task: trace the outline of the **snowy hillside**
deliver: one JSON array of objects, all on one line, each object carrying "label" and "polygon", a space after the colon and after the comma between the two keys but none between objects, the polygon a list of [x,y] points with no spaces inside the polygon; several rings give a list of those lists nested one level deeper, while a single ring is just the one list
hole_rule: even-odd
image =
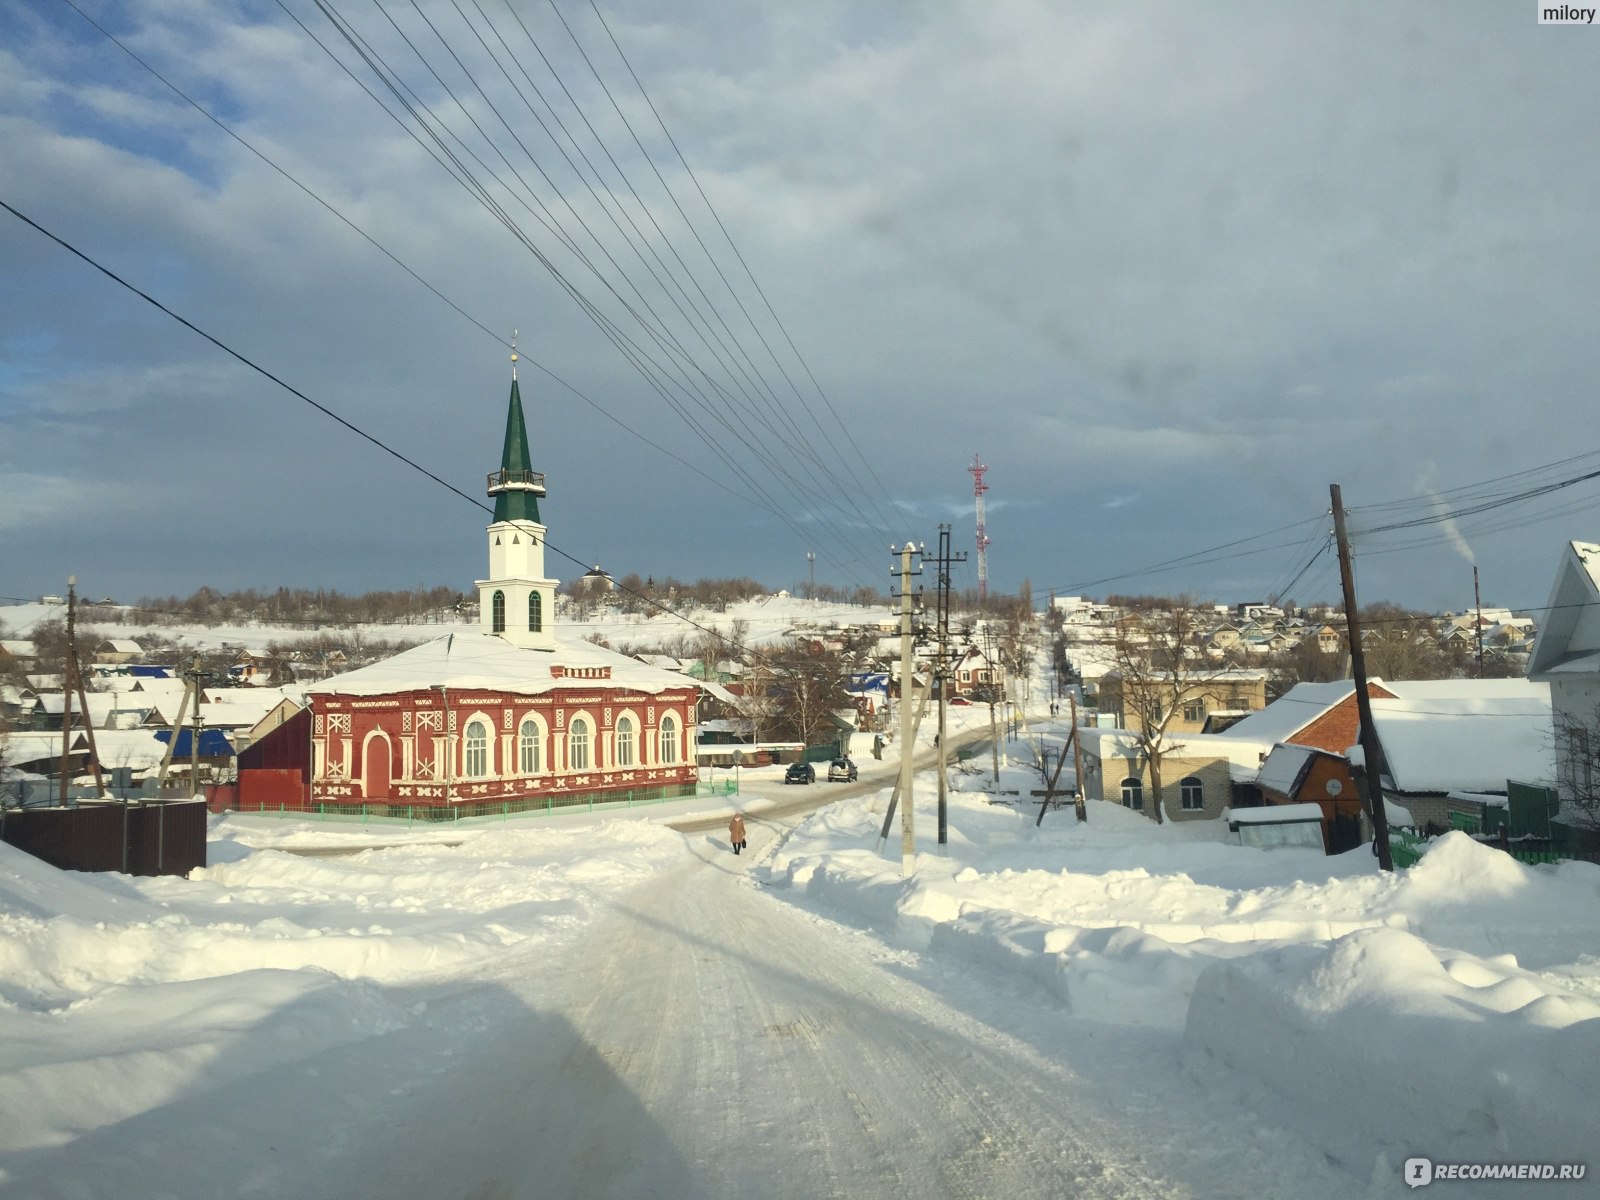
[{"label": "snowy hillside", "polygon": [[[600,636],[613,644],[667,644],[681,636],[699,637],[707,629],[729,634],[738,626],[745,630],[746,643],[758,647],[779,641],[803,625],[863,625],[898,619],[887,610],[809,600],[783,593],[728,605],[724,612],[690,606],[677,615],[658,613],[648,616],[596,610],[582,617],[561,616],[560,627],[582,637]],[[191,649],[206,650],[230,647],[263,653],[271,643],[287,644],[335,631],[371,639],[421,642],[464,627],[462,622],[393,623],[328,626],[320,630],[301,625],[258,623],[214,626],[163,622],[154,631]],[[66,610],[62,604],[29,603],[0,606],[0,626],[10,638],[26,638],[40,621],[65,620]],[[80,606],[77,619],[83,639],[136,638],[140,630],[131,624],[97,620],[95,606]]]}]

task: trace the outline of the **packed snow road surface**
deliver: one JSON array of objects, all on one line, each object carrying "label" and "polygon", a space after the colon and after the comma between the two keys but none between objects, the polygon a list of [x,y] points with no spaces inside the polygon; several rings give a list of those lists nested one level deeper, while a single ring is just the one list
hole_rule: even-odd
[{"label": "packed snow road surface", "polygon": [[[571,1047],[559,1070],[530,1101],[507,1195],[707,1197],[1135,1197],[1249,1195],[1342,1196],[1350,1184],[1312,1151],[1288,1153],[1226,1120],[1190,1115],[1203,1098],[1181,1083],[1143,1077],[1148,1062],[1121,1060],[1141,1076],[1089,1080],[1055,1056],[1062,1017],[1034,1008],[1040,997],[1001,997],[971,984],[937,990],[914,953],[885,946],[870,936],[790,905],[759,888],[746,871],[771,834],[752,821],[750,854],[735,857],[714,837],[697,844],[697,862],[652,880],[620,901],[558,970],[525,963],[527,996],[571,1034]],[[1096,1046],[1092,1034],[1083,1058],[1095,1071],[1115,1071],[1128,1047]],[[989,1015],[1008,1006],[1016,1032],[997,1027]]]}]

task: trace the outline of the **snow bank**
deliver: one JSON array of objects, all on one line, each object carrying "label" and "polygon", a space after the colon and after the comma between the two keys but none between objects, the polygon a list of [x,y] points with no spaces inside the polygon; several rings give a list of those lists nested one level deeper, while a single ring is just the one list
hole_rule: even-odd
[{"label": "snow bank", "polygon": [[1593,1151],[1596,1124],[1591,1100],[1594,1068],[1600,1061],[1600,1003],[1553,991],[1548,982],[1519,969],[1513,960],[1443,953],[1411,934],[1389,929],[1360,932],[1326,945],[1290,945],[1210,968],[1201,976],[1188,1012],[1186,1043],[1191,1053],[1257,1075],[1295,1111],[1307,1112],[1351,1154],[1371,1139],[1442,1161],[1576,1161]]},{"label": "snow bank", "polygon": [[1388,1154],[1395,1165],[1414,1152],[1445,1160],[1581,1161],[1591,1153],[1596,1128],[1588,1096],[1600,1048],[1600,870],[1582,862],[1530,868],[1459,833],[1441,838],[1411,870],[1381,875],[1366,847],[1332,859],[1314,851],[1230,846],[1214,821],[1166,828],[1112,804],[1091,804],[1087,826],[1060,811],[1035,828],[1036,810],[958,794],[950,798],[951,843],[941,855],[923,835],[913,877],[901,876],[898,828],[878,853],[879,815],[867,800],[837,804],[799,827],[767,861],[768,880],[834,910],[851,911],[889,936],[969,964],[984,978],[999,971],[1033,980],[1074,1016],[1169,1034],[1174,1061],[1248,1072],[1295,1112],[1316,1114],[1306,1131],[1338,1154]]},{"label": "snow bank", "polygon": [[334,858],[311,858],[249,847],[248,840],[338,842],[337,831],[279,824],[274,831],[229,818],[213,826],[214,864],[185,879],[67,873],[0,843],[0,1113],[0,1153],[55,1146],[189,1095],[413,1024],[427,1007],[417,988],[481,974],[510,948],[574,935],[602,903],[686,855],[683,835],[644,821],[604,820],[581,827],[500,828],[462,833],[460,845],[437,844],[436,835],[363,829],[360,843],[385,845]]}]

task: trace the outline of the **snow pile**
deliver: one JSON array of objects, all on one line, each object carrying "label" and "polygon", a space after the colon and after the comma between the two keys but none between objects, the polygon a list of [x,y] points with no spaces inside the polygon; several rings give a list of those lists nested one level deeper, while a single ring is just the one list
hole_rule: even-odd
[{"label": "snow pile", "polygon": [[1444,951],[1397,929],[1363,931],[1326,945],[1288,945],[1210,968],[1202,975],[1189,1008],[1186,1042],[1193,1053],[1258,1075],[1295,1110],[1310,1112],[1345,1154],[1373,1137],[1447,1161],[1579,1162],[1594,1147],[1593,1072],[1600,1046],[1600,1004],[1555,990],[1548,981],[1521,969],[1511,955],[1490,959]]},{"label": "snow pile", "polygon": [[1394,1162],[1423,1150],[1442,1160],[1582,1161],[1594,1141],[1589,1093],[1600,1044],[1600,868],[1582,863],[1530,868],[1459,833],[1441,839],[1415,868],[1384,876],[1365,847],[1338,857],[1292,848],[1262,850],[1229,844],[1224,821],[1161,826],[1115,805],[1091,803],[1086,826],[1061,809],[1035,829],[1036,808],[958,792],[949,798],[949,847],[935,854],[926,788],[918,793],[919,852],[913,877],[901,876],[899,819],[881,853],[877,841],[885,795],[835,806],[802,825],[767,861],[767,880],[824,907],[862,916],[890,937],[1034,980],[1077,1016],[1101,1023],[1143,1026],[1170,1039],[1172,1057],[1203,1077],[1219,1064],[1254,1075],[1293,1111],[1316,1114],[1306,1131],[1337,1154],[1369,1155],[1384,1146]]},{"label": "snow pile", "polygon": [[[164,1104],[168,1098],[298,1061],[414,1023],[427,1002],[402,998],[401,989],[486,973],[509,947],[573,936],[607,898],[626,891],[686,853],[682,835],[645,822],[605,821],[587,826],[467,831],[452,845],[410,835],[225,818],[213,824],[212,865],[187,880],[64,873],[0,843],[0,1112],[0,1152],[50,1147]],[[248,842],[337,844],[341,838],[371,847],[346,857],[299,857]]]}]

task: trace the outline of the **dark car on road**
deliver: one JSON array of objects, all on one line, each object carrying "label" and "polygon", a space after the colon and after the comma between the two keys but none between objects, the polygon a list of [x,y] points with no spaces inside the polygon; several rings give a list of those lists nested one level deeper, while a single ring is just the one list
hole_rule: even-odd
[{"label": "dark car on road", "polygon": [[847,758],[838,758],[831,762],[828,771],[828,781],[833,782],[855,782],[858,777],[858,770],[855,763]]},{"label": "dark car on road", "polygon": [[808,762],[797,762],[792,764],[787,768],[784,779],[785,784],[810,784],[815,781],[816,773],[814,765]]}]

